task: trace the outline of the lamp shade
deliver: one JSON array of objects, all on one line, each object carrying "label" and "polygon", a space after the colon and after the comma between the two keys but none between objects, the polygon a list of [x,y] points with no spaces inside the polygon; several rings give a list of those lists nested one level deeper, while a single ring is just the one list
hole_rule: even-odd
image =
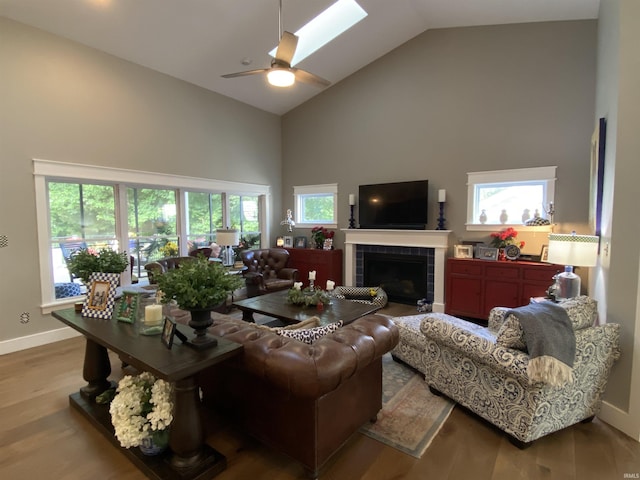
[{"label": "lamp shade", "polygon": [[574,266],[589,267],[595,266],[597,261],[599,241],[599,236],[568,234],[549,234],[548,257],[548,262],[558,264]]},{"label": "lamp shade", "polygon": [[295,74],[291,70],[284,68],[272,68],[267,74],[268,82],[272,85],[278,87],[287,87],[293,85],[295,82]]},{"label": "lamp shade", "polygon": [[240,240],[240,236],[238,230],[232,229],[223,229],[219,230],[216,230],[216,244],[223,246],[235,246],[239,244]]}]

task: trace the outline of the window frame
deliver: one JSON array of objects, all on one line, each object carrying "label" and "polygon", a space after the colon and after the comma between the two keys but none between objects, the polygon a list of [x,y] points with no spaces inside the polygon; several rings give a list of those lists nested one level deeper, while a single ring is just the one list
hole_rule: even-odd
[{"label": "window frame", "polygon": [[[338,223],[337,218],[338,214],[337,209],[337,204],[338,186],[335,182],[334,184],[325,184],[298,186],[294,186],[294,216],[297,227],[304,228],[311,228],[314,226],[323,226],[329,228],[337,228]],[[317,221],[310,222],[302,219],[302,207],[303,197],[311,197],[314,196],[332,196],[333,204],[333,219],[327,222]]]},{"label": "window frame", "polygon": [[543,200],[543,204],[548,205],[550,201],[555,203],[555,199],[556,166],[547,166],[545,167],[537,167],[503,170],[472,172],[467,172],[467,212],[466,231],[495,231],[497,227],[507,227],[512,226],[524,231],[530,230],[535,231],[551,231],[551,225],[547,226],[524,226],[520,223],[494,224],[481,224],[474,214],[476,198],[476,185],[508,183],[545,182],[544,188],[545,196]]},{"label": "window frame", "polygon": [[[73,305],[78,298],[55,299],[55,295],[49,232],[49,208],[47,186],[47,180],[85,183],[114,184],[116,199],[116,236],[120,245],[128,245],[127,206],[126,187],[143,187],[171,189],[176,191],[178,226],[178,236],[185,239],[186,235],[185,219],[186,212],[184,199],[187,191],[196,191],[259,196],[259,222],[262,227],[261,240],[264,245],[270,234],[268,218],[268,199],[271,195],[271,187],[267,185],[254,184],[184,176],[118,168],[61,162],[34,158],[33,163],[39,255],[40,261],[41,303],[40,307],[43,314],[47,314],[57,309]],[[131,284],[127,269],[121,281],[123,286]],[[187,255],[186,242],[180,242],[180,255]]]}]

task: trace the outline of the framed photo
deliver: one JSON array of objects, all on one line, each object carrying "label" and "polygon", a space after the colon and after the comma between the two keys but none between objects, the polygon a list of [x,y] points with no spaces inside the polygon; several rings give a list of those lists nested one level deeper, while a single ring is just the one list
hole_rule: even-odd
[{"label": "framed photo", "polygon": [[124,291],[117,309],[116,316],[117,320],[129,323],[134,323],[137,317],[138,311],[138,307],[140,300],[140,293],[136,292],[128,292]]},{"label": "framed photo", "polygon": [[602,209],[604,176],[605,146],[606,138],[606,118],[599,118],[591,139],[590,199],[590,223],[593,229],[595,235],[600,236],[601,232]]},{"label": "framed photo", "polygon": [[483,246],[476,247],[478,253],[477,258],[485,260],[489,260],[496,261],[498,258],[498,248],[495,248]]},{"label": "framed photo", "polygon": [[296,236],[294,240],[295,244],[295,248],[307,248],[307,237],[303,236]]},{"label": "framed photo", "polygon": [[293,237],[291,236],[285,236],[283,237],[284,241],[284,247],[287,248],[293,248]]},{"label": "framed photo", "polygon": [[457,258],[473,258],[473,253],[474,249],[473,245],[454,245],[454,257]]},{"label": "framed photo", "polygon": [[174,337],[176,333],[176,323],[170,317],[165,317],[164,322],[161,338],[162,343],[169,349],[171,349],[173,344]]},{"label": "framed photo", "polygon": [[540,258],[540,262],[548,262],[548,245],[543,245],[541,251]]},{"label": "framed photo", "polygon": [[116,288],[120,275],[116,273],[93,272],[90,277],[89,293],[86,298],[82,310],[82,316],[94,318],[111,319],[114,311]]},{"label": "framed photo", "polygon": [[333,239],[325,239],[323,245],[323,250],[332,250],[333,248]]}]

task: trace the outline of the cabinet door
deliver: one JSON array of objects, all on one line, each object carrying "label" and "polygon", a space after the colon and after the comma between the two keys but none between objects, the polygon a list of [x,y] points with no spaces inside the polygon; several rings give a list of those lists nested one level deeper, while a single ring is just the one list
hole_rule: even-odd
[{"label": "cabinet door", "polygon": [[483,318],[487,319],[489,313],[492,308],[497,306],[510,307],[516,307],[521,306],[519,291],[519,284],[515,282],[496,281],[492,280],[486,282],[484,293],[484,301]]},{"label": "cabinet door", "polygon": [[453,315],[459,315],[479,318],[482,312],[482,302],[481,293],[482,283],[481,279],[477,278],[450,276],[447,290],[446,309],[446,313]]}]

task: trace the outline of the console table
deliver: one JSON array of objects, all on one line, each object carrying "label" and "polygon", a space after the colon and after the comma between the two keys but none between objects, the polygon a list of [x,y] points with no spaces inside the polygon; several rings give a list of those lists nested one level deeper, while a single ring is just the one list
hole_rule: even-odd
[{"label": "console table", "polygon": [[476,259],[464,259],[448,258],[447,262],[446,277],[446,303],[445,312],[450,315],[474,318],[486,321],[490,311],[494,306],[516,307],[528,304],[531,297],[541,297],[545,295],[547,289],[553,282],[553,276],[564,268],[555,264],[517,261],[492,261]]},{"label": "console table", "polygon": [[[126,455],[148,478],[188,480],[211,478],[226,469],[226,458],[205,443],[200,408],[200,401],[195,376],[199,372],[242,352],[242,345],[220,338],[217,346],[206,350],[196,350],[177,342],[170,351],[161,342],[159,336],[146,336],[138,333],[139,325],[107,320],[83,317],[72,308],[51,313],[54,317],[83,334],[86,338],[83,377],[88,383],[76,393],[70,395],[70,405],[91,421],[93,425]],[[148,371],[157,377],[175,383],[174,419],[171,426],[168,453],[157,457],[145,456],[137,448],[123,449],[115,437],[108,406],[95,403],[95,397],[113,385],[107,378],[112,373],[107,349],[117,353],[123,361],[142,371]],[[189,337],[193,331],[181,324],[176,327]]]}]

